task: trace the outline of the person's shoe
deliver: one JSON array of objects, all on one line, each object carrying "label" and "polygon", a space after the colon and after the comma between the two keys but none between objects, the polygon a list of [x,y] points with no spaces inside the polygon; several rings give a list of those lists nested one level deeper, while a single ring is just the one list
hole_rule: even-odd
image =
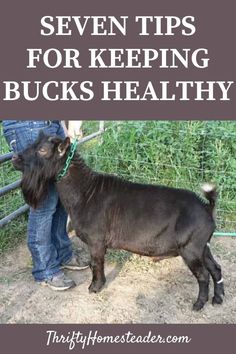
[{"label": "person's shoe", "polygon": [[88,268],[90,263],[86,260],[81,259],[74,254],[73,254],[71,259],[67,262],[62,264],[61,267],[62,269],[75,270],[83,270]]},{"label": "person's shoe", "polygon": [[73,280],[69,278],[62,272],[60,272],[52,277],[51,279],[47,279],[41,282],[41,285],[50,287],[52,290],[59,291],[63,291],[68,289],[73,288],[77,285],[76,284]]}]

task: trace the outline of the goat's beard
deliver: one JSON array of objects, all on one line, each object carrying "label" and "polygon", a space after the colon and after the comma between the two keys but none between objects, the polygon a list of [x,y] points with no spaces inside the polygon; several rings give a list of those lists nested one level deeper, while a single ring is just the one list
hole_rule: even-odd
[{"label": "goat's beard", "polygon": [[28,205],[35,209],[39,206],[39,205],[46,197],[48,193],[49,186],[50,180],[45,178],[41,172],[37,170],[34,170],[27,173],[28,174],[23,174],[23,177],[21,183],[22,192],[25,200]]}]

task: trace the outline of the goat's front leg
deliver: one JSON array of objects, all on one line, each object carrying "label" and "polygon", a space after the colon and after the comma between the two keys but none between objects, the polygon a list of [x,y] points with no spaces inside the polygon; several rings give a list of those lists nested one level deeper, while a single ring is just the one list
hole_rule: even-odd
[{"label": "goat's front leg", "polygon": [[102,247],[97,247],[97,244],[96,247],[94,247],[90,248],[91,260],[90,266],[92,271],[92,281],[89,287],[89,292],[92,293],[96,293],[100,291],[104,284],[105,284],[106,280],[104,272],[104,261],[105,251],[106,253],[105,247],[101,246]]}]

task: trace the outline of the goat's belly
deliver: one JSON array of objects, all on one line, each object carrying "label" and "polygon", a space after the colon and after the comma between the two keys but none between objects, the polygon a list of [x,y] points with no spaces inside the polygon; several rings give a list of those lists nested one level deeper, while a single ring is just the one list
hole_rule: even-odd
[{"label": "goat's belly", "polygon": [[155,257],[165,258],[178,256],[178,252],[176,248],[163,247],[151,246],[146,246],[142,247],[141,245],[125,244],[120,244],[119,246],[115,247],[111,247],[109,248],[120,249],[125,250],[130,252],[144,256]]},{"label": "goat's belly", "polygon": [[122,237],[114,237],[110,238],[109,242],[107,242],[107,247],[109,248],[126,250],[140,255],[149,256],[171,256],[178,255],[178,252],[175,239],[175,234],[163,233],[162,235],[158,234],[152,235],[143,233],[139,233],[130,235],[122,235]]}]

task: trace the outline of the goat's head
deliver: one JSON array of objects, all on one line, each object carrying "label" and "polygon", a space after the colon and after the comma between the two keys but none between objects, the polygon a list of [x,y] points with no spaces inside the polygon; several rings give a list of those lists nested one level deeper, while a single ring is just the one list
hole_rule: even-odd
[{"label": "goat's head", "polygon": [[36,142],[28,147],[26,150],[21,153],[13,155],[12,161],[15,168],[19,170],[23,173],[21,185],[23,194],[26,201],[32,207],[36,208],[40,202],[44,199],[47,194],[48,188],[48,184],[56,179],[56,177],[63,167],[70,149],[70,138],[61,139],[60,137],[50,137],[41,132]]}]

